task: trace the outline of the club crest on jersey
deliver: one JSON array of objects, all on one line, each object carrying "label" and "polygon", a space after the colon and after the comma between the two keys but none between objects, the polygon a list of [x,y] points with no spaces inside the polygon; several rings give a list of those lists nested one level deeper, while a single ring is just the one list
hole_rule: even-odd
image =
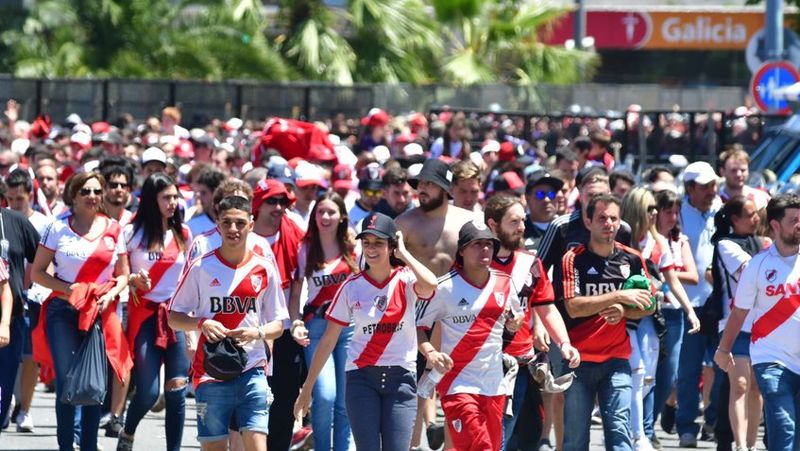
[{"label": "club crest on jersey", "polygon": [[768,282],[774,282],[777,276],[777,270],[771,269],[766,271],[765,275]]},{"label": "club crest on jersey", "polygon": [[250,278],[251,285],[253,289],[255,292],[259,292],[261,290],[263,279],[262,275],[251,275]]},{"label": "club crest on jersey", "polygon": [[631,268],[629,264],[623,264],[621,265],[620,266],[620,270],[622,277],[626,279],[630,276],[631,272]]},{"label": "club crest on jersey", "polygon": [[388,304],[388,300],[386,296],[384,295],[377,295],[374,300],[374,304],[375,308],[383,312],[386,310]]},{"label": "club crest on jersey", "polygon": [[495,292],[494,294],[494,298],[498,306],[503,306],[505,301],[505,297],[503,292]]},{"label": "club crest on jersey", "polygon": [[105,245],[108,250],[114,250],[115,248],[115,244],[116,244],[113,238],[109,236],[105,236],[103,240]]},{"label": "club crest on jersey", "polygon": [[452,421],[452,425],[454,430],[458,433],[460,433],[462,429],[462,423],[460,419],[457,419]]}]

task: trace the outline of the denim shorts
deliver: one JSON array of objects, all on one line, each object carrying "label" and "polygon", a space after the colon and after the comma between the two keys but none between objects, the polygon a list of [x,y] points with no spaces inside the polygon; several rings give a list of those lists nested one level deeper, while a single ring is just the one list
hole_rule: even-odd
[{"label": "denim shorts", "polygon": [[268,434],[269,404],[271,396],[264,368],[254,368],[245,372],[235,379],[222,382],[205,382],[200,384],[196,391],[198,442],[211,442],[226,439],[231,419],[235,417],[239,430],[257,432]]},{"label": "denim shorts", "polygon": [[740,332],[737,336],[734,342],[731,350],[731,354],[736,357],[750,357],[750,351],[751,333],[745,332]]},{"label": "denim shorts", "polygon": [[40,309],[41,311],[41,305],[31,301],[26,301],[27,305],[24,317],[25,317],[24,325],[25,325],[23,348],[22,358],[27,358],[32,357],[33,350],[32,343],[32,332],[38,324]]}]

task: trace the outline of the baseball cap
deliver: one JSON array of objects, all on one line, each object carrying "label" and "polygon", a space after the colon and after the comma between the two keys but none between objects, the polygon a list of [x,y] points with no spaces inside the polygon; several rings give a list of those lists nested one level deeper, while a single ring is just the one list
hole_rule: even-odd
[{"label": "baseball cap", "polygon": [[544,170],[539,170],[528,175],[527,180],[526,191],[530,191],[534,186],[541,184],[547,184],[553,187],[557,191],[563,188],[564,182],[560,179],[551,175],[550,173]]},{"label": "baseball cap", "polygon": [[356,236],[357,239],[361,239],[367,234],[371,234],[379,238],[386,239],[394,239],[397,232],[397,229],[393,220],[387,216],[381,213],[373,212],[366,217],[363,221],[362,231]]},{"label": "baseball cap", "polygon": [[295,174],[287,162],[281,157],[271,157],[267,164],[267,176],[268,178],[277,180],[285,184],[295,186]]},{"label": "baseball cap", "polygon": [[459,250],[461,249],[473,241],[486,239],[487,240],[491,240],[494,244],[494,254],[496,255],[500,247],[500,241],[495,236],[484,222],[475,219],[464,224],[459,231],[457,246]]},{"label": "baseball cap", "polygon": [[283,183],[274,179],[265,179],[258,182],[254,190],[252,205],[253,215],[257,218],[259,210],[265,200],[272,197],[283,196],[287,197],[291,205],[295,200],[294,196],[288,191]]},{"label": "baseball cap", "polygon": [[351,166],[343,164],[338,164],[334,167],[332,175],[333,188],[338,189],[347,190],[352,189],[353,185],[353,170]]},{"label": "baseball cap", "polygon": [[498,192],[511,190],[519,194],[524,194],[525,184],[516,172],[508,171],[497,175],[491,180],[491,192]]},{"label": "baseball cap", "polygon": [[576,186],[581,187],[584,179],[588,180],[592,177],[598,175],[609,176],[608,171],[605,166],[599,165],[587,165],[579,171],[576,177]]},{"label": "baseball cap", "polygon": [[144,165],[152,161],[157,161],[165,165],[167,162],[166,155],[163,150],[157,147],[148,147],[143,153],[141,159],[141,164]]},{"label": "baseball cap", "polygon": [[380,127],[388,124],[390,120],[388,113],[381,109],[377,108],[373,108],[367,113],[369,114],[361,119],[361,124],[365,126],[374,127]]},{"label": "baseball cap", "polygon": [[324,183],[322,179],[322,174],[317,166],[303,161],[299,163],[295,169],[295,185],[300,188],[311,186],[324,186]]},{"label": "baseball cap", "polygon": [[359,170],[358,176],[359,180],[358,187],[359,190],[379,190],[383,187],[382,176],[382,169],[380,165],[376,163],[370,163]]},{"label": "baseball cap", "polygon": [[240,375],[244,370],[247,364],[247,355],[246,351],[235,343],[233,337],[227,337],[222,340],[214,343],[206,341],[203,347],[204,357],[203,367],[206,373],[215,379],[226,381],[234,379]]},{"label": "baseball cap", "polygon": [[480,151],[481,155],[491,152],[499,152],[500,150],[500,144],[498,141],[494,140],[487,140],[481,148]]},{"label": "baseball cap", "polygon": [[519,155],[517,148],[514,143],[506,141],[501,144],[498,155],[498,159],[501,161],[514,161]]},{"label": "baseball cap", "polygon": [[409,180],[409,184],[415,189],[417,189],[419,180],[429,181],[440,187],[447,192],[449,192],[452,179],[452,173],[450,172],[448,164],[441,160],[437,159],[428,159],[423,164],[418,174]]},{"label": "baseball cap", "polygon": [[707,184],[718,179],[717,175],[711,165],[706,162],[701,161],[689,164],[684,170],[684,182],[695,182],[702,185]]}]

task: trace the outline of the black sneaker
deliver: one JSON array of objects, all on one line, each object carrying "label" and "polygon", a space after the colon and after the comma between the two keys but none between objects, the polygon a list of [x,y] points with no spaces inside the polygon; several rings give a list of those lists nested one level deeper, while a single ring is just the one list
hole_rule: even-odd
[{"label": "black sneaker", "polygon": [[105,427],[105,436],[115,438],[120,437],[120,432],[124,426],[124,424],[121,418],[117,416],[112,416],[108,423]]},{"label": "black sneaker", "polygon": [[674,427],[675,427],[676,408],[673,406],[665,405],[662,412],[660,422],[662,429],[665,433],[671,434],[675,433]]},{"label": "black sneaker", "polygon": [[653,437],[650,438],[650,442],[653,448],[657,450],[662,450],[663,446],[660,442],[657,436],[654,433]]},{"label": "black sneaker", "polygon": [[120,436],[117,444],[116,451],[132,451],[133,449],[133,440],[127,437],[121,436]]},{"label": "black sneaker", "polygon": [[437,450],[443,446],[444,440],[444,425],[440,424],[432,423],[426,429],[426,435],[428,443],[430,449]]},{"label": "black sneaker", "polygon": [[21,404],[19,403],[15,403],[14,407],[11,414],[11,422],[16,424],[18,415],[21,408]]},{"label": "black sneaker", "polygon": [[716,439],[713,426],[708,424],[704,424],[701,430],[700,441],[716,442]]}]

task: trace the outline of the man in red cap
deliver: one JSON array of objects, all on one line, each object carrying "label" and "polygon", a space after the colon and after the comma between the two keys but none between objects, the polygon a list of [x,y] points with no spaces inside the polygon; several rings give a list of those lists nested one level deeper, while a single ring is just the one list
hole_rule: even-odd
[{"label": "man in red cap", "polygon": [[[255,186],[253,197],[254,232],[266,238],[272,247],[286,299],[290,299],[289,289],[298,264],[298,250],[305,232],[292,220],[286,216],[287,209],[295,202],[294,196],[289,193],[282,182],[272,179],[264,179]],[[291,331],[296,323],[303,324],[300,318],[298,305],[289,305],[291,323],[285,320],[283,334],[273,343],[273,374],[269,378],[269,385],[273,388],[274,400],[270,407],[269,422],[268,449],[279,450],[289,449],[293,427],[293,407],[303,381],[303,347],[292,339]]]}]

